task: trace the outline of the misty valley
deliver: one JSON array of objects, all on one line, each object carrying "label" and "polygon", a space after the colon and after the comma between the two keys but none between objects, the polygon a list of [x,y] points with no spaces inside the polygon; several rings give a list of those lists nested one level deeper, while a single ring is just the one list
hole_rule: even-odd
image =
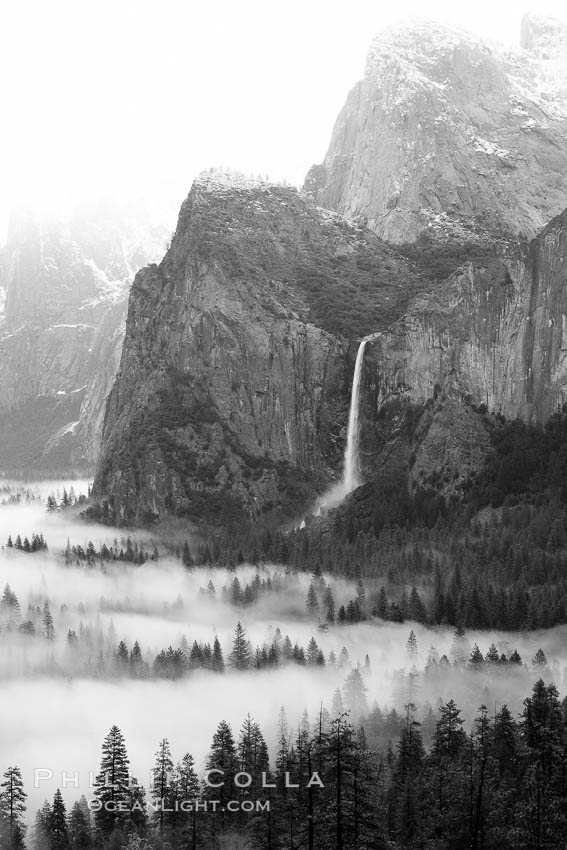
[{"label": "misty valley", "polygon": [[[362,846],[381,847],[390,821],[399,817],[400,787],[410,796],[415,818],[426,804],[425,775],[437,769],[445,734],[442,769],[459,772],[463,759],[472,772],[464,783],[476,783],[490,748],[504,746],[501,726],[506,724],[506,759],[528,759],[521,771],[532,769],[524,737],[527,702],[539,700],[546,725],[550,709],[563,716],[557,691],[567,687],[566,625],[538,632],[464,629],[375,614],[388,581],[299,569],[263,560],[226,567],[199,564],[199,554],[211,555],[196,539],[156,536],[86,522],[82,516],[88,481],[5,482],[0,497],[1,572],[3,584],[0,606],[1,728],[11,732],[0,744],[0,766],[19,765],[34,846],[41,847],[42,815],[67,808],[92,842],[97,826],[135,846],[144,829],[158,822],[162,840],[180,841],[195,829],[203,843],[222,833],[266,841],[265,830],[278,828],[284,841],[294,834],[298,843],[309,828],[308,806],[319,812],[317,831],[330,834],[338,828],[326,810],[336,806],[336,748],[343,748],[344,834],[369,835]],[[99,759],[102,752],[127,752],[126,785],[116,784],[127,812],[116,812],[101,828]],[[189,768],[192,804],[184,802],[179,783]],[[464,787],[447,794],[449,811],[471,789]],[[361,809],[355,794],[371,795],[373,803]],[[229,801],[235,818],[226,822]],[[316,771],[321,782],[308,783]]]}]

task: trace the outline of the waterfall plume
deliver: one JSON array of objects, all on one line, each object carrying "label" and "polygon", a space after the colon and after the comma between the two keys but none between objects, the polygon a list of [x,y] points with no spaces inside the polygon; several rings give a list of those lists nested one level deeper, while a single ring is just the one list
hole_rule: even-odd
[{"label": "waterfall plume", "polygon": [[359,485],[360,481],[359,454],[359,435],[360,393],[364,352],[366,344],[371,337],[367,336],[361,341],[357,353],[353,378],[347,435],[347,441],[344,460],[343,487],[345,496]]},{"label": "waterfall plume", "polygon": [[318,501],[314,515],[318,516],[328,510],[335,507],[343,501],[345,497],[361,483],[359,449],[360,425],[360,401],[362,382],[362,371],[366,344],[371,340],[379,337],[381,333],[374,333],[363,338],[359,344],[355,364],[351,394],[347,432],[347,439],[344,457],[344,468],[342,480],[336,484]]}]

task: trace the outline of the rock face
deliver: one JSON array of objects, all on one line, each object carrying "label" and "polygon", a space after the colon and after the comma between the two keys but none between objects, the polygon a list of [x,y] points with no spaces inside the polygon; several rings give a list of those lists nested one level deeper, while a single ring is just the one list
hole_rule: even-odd
[{"label": "rock face", "polygon": [[367,343],[364,363],[361,446],[362,467],[365,479],[378,482],[405,481],[409,490],[441,495],[446,499],[458,498],[483,466],[490,449],[491,414],[543,423],[567,401],[567,210],[548,225],[537,238],[510,257],[496,257],[482,265],[468,264],[442,284],[415,297],[405,315],[385,332]]},{"label": "rock face", "polygon": [[441,220],[448,229],[464,220],[493,232],[532,237],[564,209],[567,195],[567,40],[564,27],[548,19],[527,17],[522,28],[522,50],[510,51],[487,45],[468,34],[425,22],[391,29],[377,36],[369,52],[364,78],[351,91],[335,125],[325,162],[312,168],[304,184],[319,204],[353,218],[361,215],[378,235],[393,243],[411,242]]},{"label": "rock face", "polygon": [[113,518],[143,520],[169,512],[196,517],[255,517],[268,509],[294,515],[318,491],[341,472],[350,383],[356,346],[349,346],[339,322],[342,310],[344,323],[351,321],[351,306],[370,305],[361,322],[376,310],[376,323],[383,328],[406,308],[412,291],[424,284],[409,264],[368,230],[320,209],[294,189],[217,174],[206,174],[197,180],[181,210],[173,244],[159,267],[153,265],[137,274],[131,293],[124,347],[118,377],[107,404],[102,453],[93,490],[97,500],[111,496]]},{"label": "rock face", "polygon": [[[372,229],[429,265],[431,284],[416,296],[403,317],[367,346],[364,375],[362,458],[366,478],[406,480],[411,491],[422,487],[452,497],[482,465],[490,446],[488,425],[482,410],[542,423],[567,400],[566,342],[567,214],[563,212],[567,198],[567,27],[545,17],[525,16],[520,52],[488,47],[474,37],[431,24],[397,28],[380,35],[371,46],[364,79],[353,89],[338,120],[324,164],[312,168],[305,185],[318,202],[348,215],[362,215]],[[466,245],[486,249],[470,263],[452,251]]]},{"label": "rock face", "polygon": [[544,422],[567,401],[567,214],[556,217],[516,258],[496,258],[482,266],[467,265],[442,285],[415,298],[405,316],[380,337],[368,345],[378,406],[393,398],[408,398],[414,404],[424,403],[440,393],[469,400],[477,405],[484,404],[489,411],[502,413],[505,417]]},{"label": "rock face", "polygon": [[165,228],[151,225],[138,214],[127,214],[127,223],[118,211],[103,208],[78,211],[68,220],[40,219],[26,212],[12,217],[8,240],[0,259],[0,469],[9,470],[68,468],[72,465],[89,466],[95,462],[100,437],[105,398],[110,390],[119,361],[130,283],[138,267],[163,254],[166,238]]},{"label": "rock face", "polygon": [[139,272],[131,291],[125,341],[117,379],[108,401],[94,494],[105,519],[146,522],[170,513],[215,522],[238,522],[270,512],[281,518],[296,516],[341,473],[355,353],[362,335],[381,333],[366,346],[361,392],[361,461],[368,487],[396,497],[404,487],[423,503],[430,497],[456,500],[482,467],[490,448],[491,413],[542,423],[567,400],[567,164],[567,116],[559,66],[564,35],[537,17],[524,21],[522,51],[494,50],[468,35],[425,23],[384,33],[372,45],[364,80],[356,86],[338,120],[326,161],[309,172],[304,195],[289,188],[209,174],[197,180],[181,210],[175,238],[161,265]]}]

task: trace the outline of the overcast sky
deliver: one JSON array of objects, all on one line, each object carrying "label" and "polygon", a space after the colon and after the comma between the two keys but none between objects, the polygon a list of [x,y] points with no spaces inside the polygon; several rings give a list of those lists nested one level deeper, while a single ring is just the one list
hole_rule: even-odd
[{"label": "overcast sky", "polygon": [[[443,0],[406,0],[385,3],[366,0],[259,2],[248,0],[183,0],[4,0],[1,6],[2,131],[0,135],[0,225],[5,221],[9,207],[18,202],[47,205],[111,189],[119,195],[154,194],[158,189],[179,202],[186,196],[196,172],[210,166],[224,166],[300,183],[310,165],[324,156],[332,125],[349,89],[361,77],[368,46],[375,32],[402,16],[419,15],[458,24],[487,37],[518,43],[520,19],[526,9],[513,2],[450,3]],[[538,3],[538,11],[561,16],[563,1]]]}]

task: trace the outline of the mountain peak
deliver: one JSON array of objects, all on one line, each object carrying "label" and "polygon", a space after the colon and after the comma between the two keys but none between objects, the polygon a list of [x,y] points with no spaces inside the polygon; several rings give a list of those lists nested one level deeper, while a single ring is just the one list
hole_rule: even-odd
[{"label": "mountain peak", "polygon": [[561,54],[567,54],[567,24],[558,19],[533,13],[529,13],[523,16],[521,27],[521,47],[526,50],[537,55],[543,59],[548,59]]},{"label": "mountain peak", "polygon": [[310,170],[305,185],[318,203],[350,218],[365,217],[369,227],[386,240],[397,243],[417,240],[434,216],[445,215],[452,220],[468,219],[474,226],[500,236],[534,235],[564,208],[567,186],[567,75],[562,68],[560,52],[549,58],[541,52],[543,44],[561,45],[564,31],[557,22],[532,17],[525,20],[523,42],[532,46],[535,52],[489,45],[476,35],[423,19],[384,29],[372,42],[363,79],[352,89],[335,125],[330,145],[324,161]]},{"label": "mountain peak", "polygon": [[372,41],[367,60],[367,67],[382,59],[393,55],[416,64],[432,65],[441,58],[453,55],[456,49],[466,47],[490,54],[490,49],[481,38],[464,29],[448,26],[434,20],[419,18],[413,18],[401,23],[392,25],[379,32]]}]

